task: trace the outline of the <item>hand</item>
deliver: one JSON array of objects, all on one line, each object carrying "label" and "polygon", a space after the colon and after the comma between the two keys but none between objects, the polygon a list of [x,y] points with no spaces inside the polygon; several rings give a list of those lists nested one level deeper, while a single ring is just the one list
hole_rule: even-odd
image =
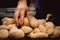
[{"label": "hand", "polygon": [[23,22],[25,14],[26,12],[26,17],[29,18],[29,13],[27,4],[23,3],[25,2],[20,2],[17,7],[15,11],[14,16],[15,23],[18,27],[19,24],[18,19],[19,15],[21,20],[20,21],[20,25],[24,23]]}]

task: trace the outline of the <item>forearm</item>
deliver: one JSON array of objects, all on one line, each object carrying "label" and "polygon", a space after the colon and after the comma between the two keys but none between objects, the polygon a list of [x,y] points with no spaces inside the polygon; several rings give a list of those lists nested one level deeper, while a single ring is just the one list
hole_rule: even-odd
[{"label": "forearm", "polygon": [[15,9],[20,10],[20,8],[28,7],[27,6],[27,0],[19,0],[18,3],[17,8]]},{"label": "forearm", "polygon": [[25,0],[18,0],[21,1],[27,1]]},{"label": "forearm", "polygon": [[27,4],[27,0],[19,0],[18,4],[22,3]]}]

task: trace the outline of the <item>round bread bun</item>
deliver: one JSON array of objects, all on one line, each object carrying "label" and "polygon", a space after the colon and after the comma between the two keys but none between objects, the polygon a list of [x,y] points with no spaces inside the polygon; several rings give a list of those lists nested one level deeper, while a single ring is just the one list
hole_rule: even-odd
[{"label": "round bread bun", "polygon": [[9,35],[11,38],[23,38],[25,35],[23,31],[19,29],[12,29],[14,30],[10,30]]},{"label": "round bread bun", "polygon": [[47,32],[50,36],[52,33],[55,25],[51,22],[47,22],[44,24],[47,30]]},{"label": "round bread bun", "polygon": [[55,29],[54,30],[50,37],[52,38],[56,38],[60,36],[60,32],[59,34],[60,31],[59,31]]},{"label": "round bread bun", "polygon": [[33,31],[34,30],[30,27],[23,26],[21,29],[24,33],[29,33]]},{"label": "round bread bun", "polygon": [[14,19],[12,18],[5,17],[1,20],[4,25],[9,25],[14,23]]},{"label": "round bread bun", "polygon": [[23,26],[28,26],[29,24],[29,20],[26,18],[24,18],[24,21]]},{"label": "round bread bun", "polygon": [[7,29],[11,28],[6,25],[0,25],[0,29],[6,29],[9,30]]},{"label": "round bread bun", "polygon": [[9,25],[7,26],[10,27],[9,30],[18,29],[16,25],[14,24]]},{"label": "round bread bun", "polygon": [[5,29],[1,29],[0,32],[0,38],[8,38],[9,35],[8,30]]}]

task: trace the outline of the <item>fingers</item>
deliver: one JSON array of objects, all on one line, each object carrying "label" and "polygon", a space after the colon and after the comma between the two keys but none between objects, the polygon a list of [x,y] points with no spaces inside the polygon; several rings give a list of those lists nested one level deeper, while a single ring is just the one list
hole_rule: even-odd
[{"label": "fingers", "polygon": [[22,12],[21,10],[20,16],[20,20],[19,24],[22,25],[24,20],[24,18],[25,10],[23,10]]},{"label": "fingers", "polygon": [[30,14],[28,10],[27,9],[27,13],[26,17],[29,19]]},{"label": "fingers", "polygon": [[21,11],[17,10],[16,10],[14,14],[14,20],[16,25],[18,26],[19,25],[18,20],[19,12]]}]

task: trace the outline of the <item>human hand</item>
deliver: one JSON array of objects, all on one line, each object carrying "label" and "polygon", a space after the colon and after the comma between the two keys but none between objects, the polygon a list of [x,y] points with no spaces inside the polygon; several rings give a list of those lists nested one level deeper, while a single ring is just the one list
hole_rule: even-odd
[{"label": "human hand", "polygon": [[20,25],[23,24],[25,14],[26,12],[26,17],[29,18],[29,13],[27,4],[23,3],[25,2],[20,2],[17,7],[15,11],[14,16],[15,24],[18,26],[19,25],[18,18],[20,15]]}]

